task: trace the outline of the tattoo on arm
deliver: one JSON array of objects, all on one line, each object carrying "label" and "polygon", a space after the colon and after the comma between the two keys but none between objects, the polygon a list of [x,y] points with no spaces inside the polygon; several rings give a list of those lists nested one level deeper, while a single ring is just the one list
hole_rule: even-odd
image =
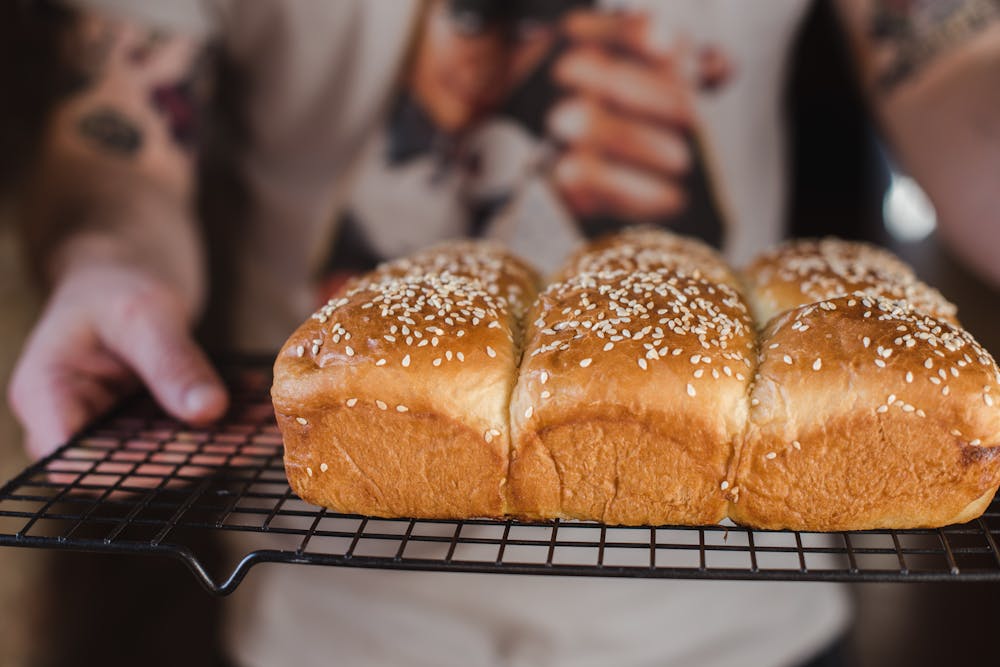
[{"label": "tattoo on arm", "polygon": [[203,50],[193,62],[189,71],[185,77],[177,82],[156,86],[151,92],[151,104],[167,124],[171,138],[183,151],[192,152],[196,149],[199,130],[200,110],[199,101],[207,97],[207,51]]},{"label": "tattoo on arm", "polygon": [[100,107],[85,113],[80,118],[78,125],[79,133],[94,146],[121,157],[133,157],[143,146],[143,134],[137,125],[120,112],[110,107]]},{"label": "tattoo on arm", "polygon": [[879,73],[875,88],[880,92],[888,92],[911,77],[940,54],[961,43],[1000,19],[1000,0],[875,0],[870,25],[870,34],[877,50],[888,52],[887,63]]},{"label": "tattoo on arm", "polygon": [[[172,145],[188,155],[196,150],[201,103],[208,95],[209,50],[203,47],[197,52],[177,48],[179,37],[155,30],[145,30],[96,16],[82,16],[64,46],[66,80],[64,93],[68,96],[86,95],[109,84],[115,95],[127,95],[129,99],[104,97],[89,104],[76,120],[74,129],[91,147],[119,157],[132,158],[156,140],[149,131],[162,124]],[[121,112],[123,108],[133,109],[131,116]]]}]

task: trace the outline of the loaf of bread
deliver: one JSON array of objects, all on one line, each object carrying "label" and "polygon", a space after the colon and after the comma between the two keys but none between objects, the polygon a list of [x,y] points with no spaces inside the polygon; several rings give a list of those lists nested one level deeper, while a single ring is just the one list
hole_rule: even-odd
[{"label": "loaf of bread", "polygon": [[456,518],[503,516],[509,445],[508,408],[520,354],[521,322],[537,291],[537,277],[531,269],[499,247],[484,243],[454,242],[387,265],[349,284],[345,293],[329,302],[292,335],[276,359],[272,397],[285,445],[285,467],[291,487],[303,500],[340,511],[389,517]]},{"label": "loaf of bread", "polygon": [[750,415],[730,479],[730,517],[738,523],[760,528],[787,528],[814,531],[933,527],[970,520],[982,514],[1000,485],[1000,375],[992,358],[968,333],[946,322],[915,312],[909,304],[880,297],[846,296],[800,307],[775,318],[760,337],[761,356],[750,394]]},{"label": "loaf of bread", "polygon": [[857,293],[903,301],[918,312],[957,324],[955,307],[936,290],[919,281],[909,267],[888,251],[865,243],[826,238],[821,240],[807,239],[789,241],[760,256],[742,273],[747,286],[746,294],[758,325],[762,327],[775,316],[792,308]]},{"label": "loaf of bread", "polygon": [[[716,523],[726,515],[725,480],[735,440],[742,432],[747,412],[747,391],[754,364],[754,331],[748,311],[735,284],[711,280],[708,275],[730,276],[724,265],[701,244],[660,232],[620,235],[594,243],[573,257],[559,279],[542,292],[531,314],[519,376],[511,402],[512,447],[509,486],[511,514],[534,519],[569,518],[638,525]],[[686,270],[693,257],[707,254],[706,271]]]},{"label": "loaf of bread", "polygon": [[637,229],[593,241],[572,255],[543,292],[532,269],[496,245],[472,241],[445,244],[387,264],[353,281],[295,332],[278,355],[272,392],[290,485],[302,499],[342,512],[387,517],[576,519],[628,525],[709,524],[728,518],[750,527],[815,531],[928,527],[969,520],[983,512],[1000,485],[1000,372],[991,356],[957,325],[955,307],[890,254],[866,245],[829,239],[788,243],[756,260],[739,279],[719,255],[702,243],[654,229]]}]

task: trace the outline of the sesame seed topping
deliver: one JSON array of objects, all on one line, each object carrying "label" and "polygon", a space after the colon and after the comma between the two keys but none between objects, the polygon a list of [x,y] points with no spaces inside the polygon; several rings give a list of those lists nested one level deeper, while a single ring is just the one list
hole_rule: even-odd
[{"label": "sesame seed topping", "polygon": [[977,438],[970,441],[969,440],[969,445],[972,446],[979,446],[981,443],[981,439]]},{"label": "sesame seed topping", "polygon": [[812,367],[814,371],[818,371],[821,369],[822,365],[822,360],[818,357],[814,362],[812,366]]},{"label": "sesame seed topping", "polygon": [[801,445],[800,441],[796,440],[795,440],[791,443],[793,447],[793,448],[797,450],[801,450]]},{"label": "sesame seed topping", "polygon": [[870,342],[871,342],[869,337],[866,336],[862,339],[863,345],[866,349],[870,347]]},{"label": "sesame seed topping", "polygon": [[529,406],[524,412],[524,416],[526,419],[530,419],[533,413],[533,406]]},{"label": "sesame seed topping", "polygon": [[296,417],[295,421],[301,425],[306,425],[309,423],[308,422],[305,418],[301,417]]},{"label": "sesame seed topping", "polygon": [[386,365],[387,362],[385,358],[381,358],[376,361],[375,365],[379,367]]},{"label": "sesame seed topping", "polygon": [[994,400],[989,393],[983,393],[983,400],[986,406],[990,407],[994,407]]},{"label": "sesame seed topping", "polygon": [[307,475],[310,477],[314,476],[313,475],[313,471],[311,467],[307,466],[306,469]]},{"label": "sesame seed topping", "polygon": [[328,470],[328,466],[325,462],[321,462],[320,466],[320,470],[321,472],[325,472]]},{"label": "sesame seed topping", "polygon": [[411,358],[409,354],[408,354],[403,357],[401,364],[404,367],[409,367],[411,362]]},{"label": "sesame seed topping", "polygon": [[375,403],[377,407],[381,410],[386,410],[388,405],[384,402],[380,400],[376,400]]},{"label": "sesame seed topping", "polygon": [[433,359],[432,364],[435,367],[441,366],[442,360],[439,356],[438,358]]},{"label": "sesame seed topping", "polygon": [[786,354],[787,355],[783,355],[783,360],[785,364],[791,365],[793,364],[793,360],[790,356]]},{"label": "sesame seed topping", "polygon": [[723,491],[727,490],[729,488],[730,484],[728,480],[723,480],[720,485],[720,489]]},{"label": "sesame seed topping", "polygon": [[913,373],[911,371],[907,371],[906,375],[905,376],[905,381],[908,383],[912,383],[914,379]]},{"label": "sesame seed topping", "polygon": [[592,358],[585,358],[579,362],[579,365],[583,368],[585,368],[592,364]]},{"label": "sesame seed topping", "polygon": [[486,443],[491,443],[494,437],[492,433],[492,430],[486,430],[483,436]]},{"label": "sesame seed topping", "polygon": [[648,366],[648,364],[645,358],[641,357],[640,357],[637,362],[639,367],[643,370],[647,370]]},{"label": "sesame seed topping", "polygon": [[547,381],[549,376],[548,372],[543,370],[540,374],[539,379],[540,383],[544,385]]},{"label": "sesame seed topping", "polygon": [[302,357],[304,356],[304,352],[305,350],[303,345],[298,345],[296,349],[297,355],[298,357]]},{"label": "sesame seed topping", "polygon": [[351,398],[347,399],[345,403],[348,408],[354,407],[357,404],[358,400],[357,398]]},{"label": "sesame seed topping", "polygon": [[886,366],[884,360],[880,358],[876,358],[874,362],[877,367],[881,368],[885,368]]},{"label": "sesame seed topping", "polygon": [[876,410],[877,413],[886,413],[888,410],[888,406],[886,405],[880,405]]},{"label": "sesame seed topping", "polygon": [[396,411],[402,413],[408,412],[409,410],[407,406],[401,404],[396,406]]},{"label": "sesame seed topping", "polygon": [[694,387],[689,383],[686,386],[686,391],[688,395],[692,397],[696,396],[696,392]]},{"label": "sesame seed topping", "polygon": [[930,369],[934,368],[933,367],[933,359],[931,358],[927,358],[924,363],[925,368]]},{"label": "sesame seed topping", "polygon": [[487,345],[485,349],[488,356],[494,359],[497,355],[496,351],[490,346]]},{"label": "sesame seed topping", "polygon": [[540,397],[543,399],[549,398],[551,396],[551,392],[547,390],[545,390],[540,393]]},{"label": "sesame seed topping", "polygon": [[765,456],[766,459],[771,460],[775,459],[777,455],[775,452],[767,452]]},{"label": "sesame seed topping", "polygon": [[345,347],[345,353],[349,356],[354,356],[355,353],[352,347],[348,345],[348,346]]}]

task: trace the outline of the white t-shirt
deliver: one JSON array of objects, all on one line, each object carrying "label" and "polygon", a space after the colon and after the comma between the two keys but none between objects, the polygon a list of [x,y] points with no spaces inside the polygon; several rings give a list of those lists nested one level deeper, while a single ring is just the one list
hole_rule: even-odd
[{"label": "white t-shirt", "polygon": [[[543,121],[560,92],[546,82],[548,61],[541,55],[506,90],[494,107],[458,132],[443,127],[406,75],[438,30],[450,30],[475,53],[475,37],[502,20],[527,34],[557,24],[559,2],[529,4],[531,17],[497,17],[505,3],[455,1],[450,15],[436,3],[411,0],[262,1],[174,0],[170,3],[85,0],[88,5],[126,13],[159,27],[214,37],[250,83],[243,105],[250,143],[240,150],[240,169],[251,199],[236,256],[240,292],[232,303],[237,348],[273,351],[316,304],[315,282],[323,270],[400,255],[439,239],[470,234],[499,237],[544,269],[552,268],[592,224],[605,230],[628,220],[581,221],[553,186],[546,169],[559,147],[546,136]],[[229,601],[228,644],[236,660],[247,666],[348,664],[507,665],[791,665],[809,658],[844,629],[848,609],[842,589],[833,585],[573,579],[461,574],[427,574],[260,565]],[[731,72],[720,85],[694,92],[694,128],[685,135],[693,157],[684,210],[654,222],[706,237],[738,265],[783,235],[786,159],[782,95],[790,45],[807,3],[803,0],[559,1],[598,12],[622,8],[648,16],[652,39],[685,54],[710,46],[728,61]]]}]

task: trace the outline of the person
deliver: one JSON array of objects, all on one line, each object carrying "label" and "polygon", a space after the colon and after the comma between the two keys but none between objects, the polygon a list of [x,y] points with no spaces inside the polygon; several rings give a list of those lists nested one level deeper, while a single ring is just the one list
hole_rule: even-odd
[{"label": "person", "polygon": [[[27,201],[41,274],[50,288],[47,305],[22,353],[8,392],[32,455],[42,456],[141,384],[169,414],[192,424],[207,423],[223,414],[228,400],[224,386],[191,332],[202,313],[226,317],[237,349],[273,351],[322,298],[352,273],[443,238],[467,235],[498,238],[546,270],[581,238],[640,221],[703,237],[738,264],[782,236],[786,172],[781,90],[789,47],[808,2],[655,2],[443,0],[236,3],[226,0],[133,3],[87,0],[65,49],[75,73],[71,89],[52,113]],[[836,586],[575,580],[280,567],[253,574],[232,599],[227,643],[233,659],[240,665],[344,664],[787,665],[825,659],[849,619],[844,594]],[[942,238],[970,268],[1000,286],[1000,228],[990,216],[1000,206],[1000,85],[1000,8],[991,0],[839,0],[837,4],[874,117],[898,162],[924,186],[938,211]],[[234,65],[245,81],[238,101],[242,131],[233,147],[249,206],[224,236],[238,290],[210,304],[204,222],[195,215],[200,107],[213,93],[204,73],[213,55]]]}]

